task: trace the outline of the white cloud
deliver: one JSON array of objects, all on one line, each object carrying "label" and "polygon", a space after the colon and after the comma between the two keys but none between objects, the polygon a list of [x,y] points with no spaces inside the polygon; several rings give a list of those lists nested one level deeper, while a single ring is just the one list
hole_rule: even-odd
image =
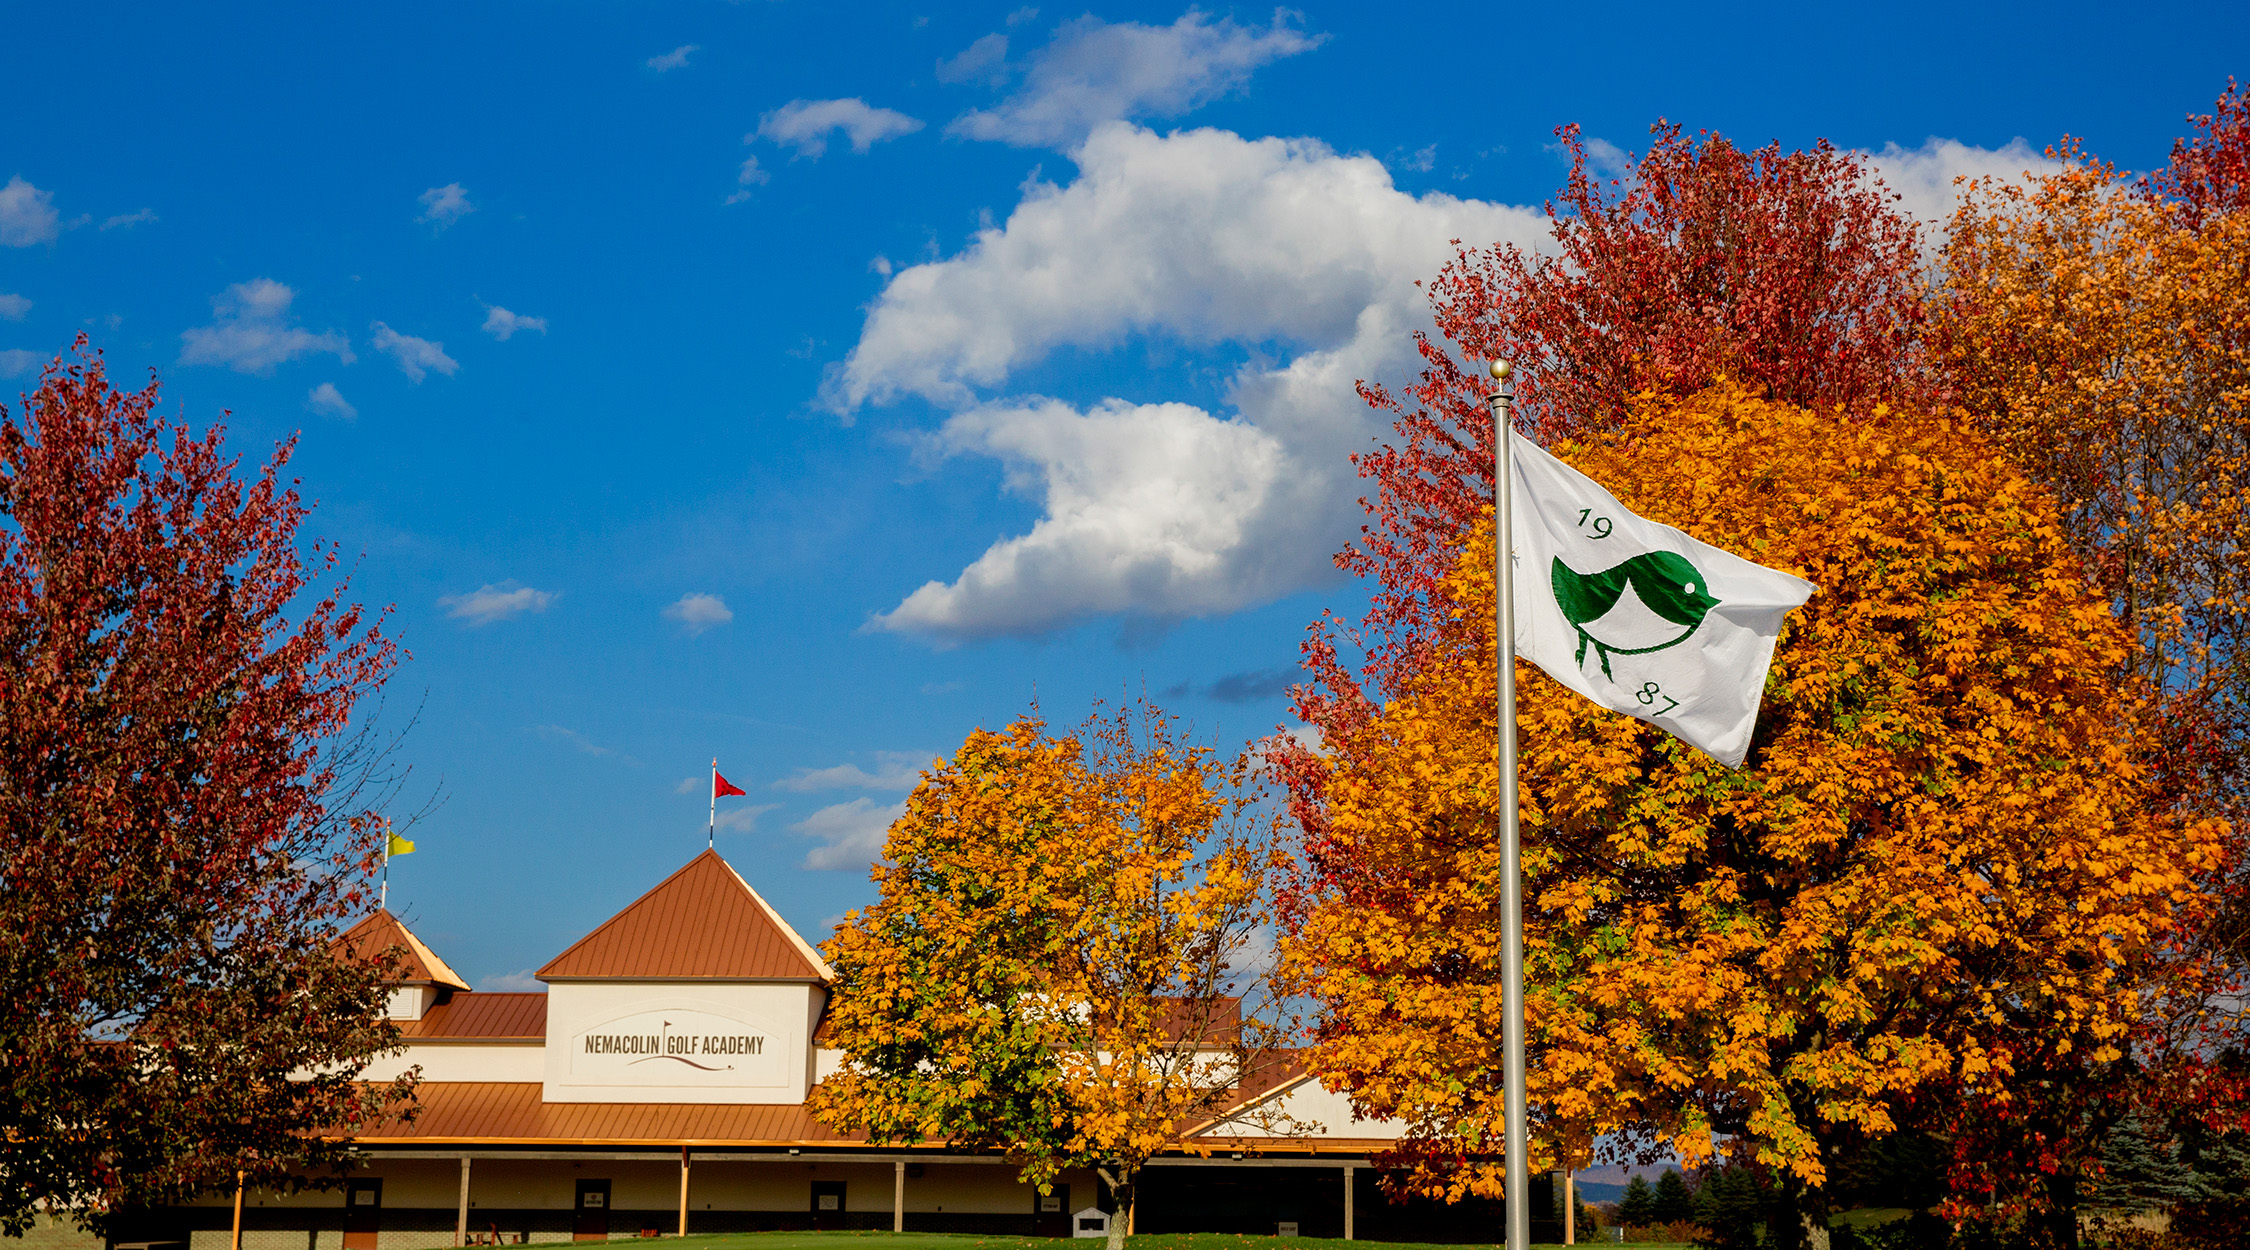
[{"label": "white cloud", "polygon": [[[738,171],[737,190],[726,197],[724,203],[731,205],[752,199],[751,187],[764,184],[770,181],[770,175],[760,167],[757,157],[753,154],[743,161]],[[755,135],[745,136],[745,142],[755,141]]]},{"label": "white cloud", "polygon": [[688,44],[678,46],[670,52],[649,58],[645,62],[648,67],[660,73],[664,73],[687,65],[690,54],[701,50],[700,45]]},{"label": "white cloud", "polygon": [[871,106],[857,98],[823,100],[795,100],[761,117],[759,127],[750,138],[762,138],[796,149],[801,155],[816,158],[824,154],[830,133],[842,129],[856,154],[866,154],[873,144],[922,130],[924,122],[890,109]]},{"label": "white cloud", "polygon": [[180,364],[219,364],[243,373],[268,374],[277,365],[305,354],[330,353],[347,365],[355,359],[344,336],[331,331],[316,334],[290,323],[289,310],[295,294],[289,286],[266,277],[231,286],[213,299],[214,323],[184,331]]},{"label": "white cloud", "polygon": [[956,56],[938,62],[934,73],[940,83],[974,83],[997,86],[1005,82],[1008,74],[1006,63],[1008,40],[1004,34],[992,33],[981,37]]},{"label": "white cloud", "polygon": [[734,615],[720,596],[702,593],[687,593],[663,610],[663,616],[684,626],[691,637],[731,621]]},{"label": "white cloud", "polygon": [[[1338,155],[1314,141],[1252,140],[1214,129],[1161,135],[1118,123],[1096,130],[1076,156],[1081,175],[1068,186],[1033,185],[1009,218],[954,257],[900,270],[873,306],[858,343],[829,381],[825,397],[839,412],[916,395],[960,409],[931,440],[939,453],[995,456],[1008,467],[1010,488],[1040,499],[1046,512],[1029,533],[996,544],[951,583],[931,581],[873,624],[948,639],[1045,632],[1097,612],[1165,619],[1232,611],[1333,577],[1330,554],[1353,532],[1360,490],[1346,457],[1386,427],[1354,394],[1354,379],[1404,376],[1415,362],[1411,333],[1429,320],[1416,280],[1434,274],[1452,254],[1448,241],[1540,243],[1545,219],[1530,210],[1398,191],[1377,159]],[[1188,404],[1110,400],[1083,408],[1039,396],[979,401],[979,394],[1060,347],[1109,348],[1134,335],[1163,335],[1195,346],[1250,345],[1255,359],[1234,376],[1225,417]],[[1263,359],[1275,347],[1298,353],[1284,364]]]},{"label": "white cloud", "polygon": [[519,331],[528,332],[535,331],[543,335],[549,330],[546,318],[518,314],[499,306],[488,306],[486,319],[482,326],[483,331],[502,341],[506,341]]},{"label": "white cloud", "polygon": [[871,753],[876,763],[876,771],[870,772],[856,764],[848,763],[821,769],[800,769],[795,776],[773,783],[775,788],[795,792],[811,792],[842,789],[908,790],[918,784],[921,772],[933,759],[932,753],[917,751],[880,751]]},{"label": "white cloud", "polygon": [[23,349],[0,350],[0,377],[16,377],[34,375],[47,360],[37,353]]},{"label": "white cloud", "polygon": [[[1048,45],[1031,55],[1022,87],[990,109],[966,112],[949,125],[948,134],[1021,146],[1070,147],[1104,121],[1178,117],[1245,85],[1254,71],[1267,63],[1315,48],[1327,37],[1307,34],[1289,24],[1289,13],[1278,10],[1270,27],[1244,26],[1191,9],[1170,26],[1153,27],[1133,22],[1107,23],[1089,15],[1061,25]],[[971,65],[988,74],[990,50]]]},{"label": "white cloud", "polygon": [[419,223],[432,224],[437,231],[442,231],[462,218],[476,210],[463,186],[457,182],[427,189],[417,200],[424,210],[415,220]]},{"label": "white cloud", "polygon": [[379,320],[372,323],[373,334],[372,345],[377,350],[393,357],[412,383],[420,384],[431,370],[451,377],[458,371],[458,363],[444,352],[443,343],[398,333]]},{"label": "white cloud", "polygon": [[766,813],[777,809],[780,804],[761,804],[743,805],[730,800],[723,800],[715,820],[716,829],[726,831],[746,833],[755,831],[761,817]]},{"label": "white cloud", "polygon": [[99,229],[106,232],[113,229],[133,227],[140,224],[154,223],[160,219],[151,208],[145,208],[129,214],[113,215],[102,222]]},{"label": "white cloud", "polygon": [[344,398],[332,382],[323,382],[308,392],[306,406],[316,413],[348,421],[355,420],[358,414],[357,409]]},{"label": "white cloud", "polygon": [[25,247],[54,240],[59,234],[59,215],[53,206],[52,193],[38,188],[17,175],[0,188],[0,246]]},{"label": "white cloud", "polygon": [[864,797],[822,808],[791,827],[799,835],[819,839],[822,844],[809,850],[802,865],[811,869],[865,869],[880,853],[890,826],[905,812],[905,800],[886,806]]},{"label": "white cloud", "polygon": [[19,321],[24,319],[33,305],[33,301],[19,294],[9,293],[0,293],[0,318]]},{"label": "white cloud", "polygon": [[533,969],[525,968],[512,973],[491,975],[481,979],[478,989],[485,992],[529,992],[542,993],[547,991],[546,984],[538,980]]},{"label": "white cloud", "polygon": [[526,613],[544,612],[558,596],[554,592],[541,591],[510,582],[487,584],[472,593],[440,597],[437,604],[446,609],[449,617],[468,621],[472,627],[480,627]]},{"label": "white cloud", "polygon": [[631,760],[614,749],[598,744],[583,734],[564,726],[553,724],[543,724],[532,727],[532,731],[547,740],[564,742],[584,754],[596,757],[615,757]]},{"label": "white cloud", "polygon": [[1942,223],[1951,217],[1956,204],[1956,178],[1982,178],[2022,182],[2027,172],[2042,176],[2062,170],[2063,162],[2051,160],[2019,136],[1999,149],[1977,148],[1955,140],[1931,137],[1914,150],[1889,142],[1879,151],[1865,154],[1874,171],[1897,197],[1900,209],[1924,223]]}]

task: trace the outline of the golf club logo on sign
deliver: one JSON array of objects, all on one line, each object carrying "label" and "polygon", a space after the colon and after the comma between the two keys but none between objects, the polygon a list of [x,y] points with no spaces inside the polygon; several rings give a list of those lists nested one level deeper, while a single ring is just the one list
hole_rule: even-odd
[{"label": "golf club logo on sign", "polygon": [[778,1085],[787,1083],[780,1038],[765,1026],[702,1011],[682,1009],[631,1014],[598,1024],[573,1035],[569,1041],[569,1072],[573,1083],[612,1085]]}]

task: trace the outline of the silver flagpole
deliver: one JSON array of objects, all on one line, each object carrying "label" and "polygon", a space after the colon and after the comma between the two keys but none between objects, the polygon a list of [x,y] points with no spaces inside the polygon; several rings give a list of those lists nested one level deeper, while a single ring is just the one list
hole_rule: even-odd
[{"label": "silver flagpole", "polygon": [[1499,385],[1486,399],[1493,417],[1496,515],[1496,639],[1498,755],[1502,891],[1504,1149],[1507,1250],[1529,1250],[1528,1132],[1523,981],[1522,890],[1520,863],[1514,636],[1512,533],[1512,367],[1509,361],[1495,360],[1489,370]]},{"label": "silver flagpole", "polygon": [[715,807],[718,775],[716,771],[716,761],[715,756],[711,764],[710,793],[710,811],[707,826],[707,849],[715,849]]}]

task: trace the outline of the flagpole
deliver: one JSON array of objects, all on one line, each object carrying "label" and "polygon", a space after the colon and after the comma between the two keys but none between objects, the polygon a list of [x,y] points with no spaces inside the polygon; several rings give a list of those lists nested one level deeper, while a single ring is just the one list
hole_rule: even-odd
[{"label": "flagpole", "polygon": [[1505,1195],[1507,1219],[1506,1250],[1529,1250],[1528,1128],[1523,980],[1522,887],[1520,859],[1515,677],[1512,506],[1512,364],[1496,359],[1489,369],[1498,386],[1486,399],[1494,420],[1497,721],[1502,893],[1503,1057]]},{"label": "flagpole", "polygon": [[386,820],[384,836],[384,849],[379,896],[379,910],[387,909],[388,868],[391,857],[391,826],[389,820]]},{"label": "flagpole", "polygon": [[709,822],[707,826],[707,849],[715,849],[715,806],[717,794],[717,780],[716,761],[715,756],[711,763],[710,808]]}]

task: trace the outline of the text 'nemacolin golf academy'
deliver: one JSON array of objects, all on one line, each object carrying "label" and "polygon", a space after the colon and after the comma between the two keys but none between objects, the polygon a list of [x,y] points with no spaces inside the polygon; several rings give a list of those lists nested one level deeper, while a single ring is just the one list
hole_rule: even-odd
[{"label": "text 'nemacolin golf academy'", "polygon": [[[343,936],[346,948],[370,954],[402,947],[409,970],[388,999],[407,1046],[366,1071],[375,1080],[420,1067],[419,1111],[411,1120],[374,1125],[357,1138],[368,1159],[338,1190],[244,1195],[243,1250],[421,1250],[450,1243],[529,1243],[789,1228],[887,1229],[1063,1237],[1101,1231],[1110,1199],[1092,1171],[1069,1173],[1042,1196],[998,1156],[936,1145],[883,1147],[827,1127],[807,1107],[808,1092],[842,1062],[821,1031],[832,975],[822,957],[721,857],[708,849],[537,971],[547,993],[475,992],[393,914],[379,909]],[[1308,1236],[1489,1242],[1502,1224],[1496,1203],[1387,1202],[1367,1159],[1403,1133],[1403,1124],[1355,1120],[1348,1099],[1325,1090],[1294,1064],[1280,1062],[1243,1078],[1230,1110],[1194,1126],[1143,1175],[1134,1231],[1293,1232]],[[118,1250],[225,1250],[232,1232],[232,1194],[187,1206],[141,1212],[112,1244]],[[1275,1137],[1246,1122],[1275,1103],[1293,1122],[1320,1126],[1303,1136]],[[1543,1177],[1531,1190],[1535,1212],[1546,1213],[1552,1188]]]}]

